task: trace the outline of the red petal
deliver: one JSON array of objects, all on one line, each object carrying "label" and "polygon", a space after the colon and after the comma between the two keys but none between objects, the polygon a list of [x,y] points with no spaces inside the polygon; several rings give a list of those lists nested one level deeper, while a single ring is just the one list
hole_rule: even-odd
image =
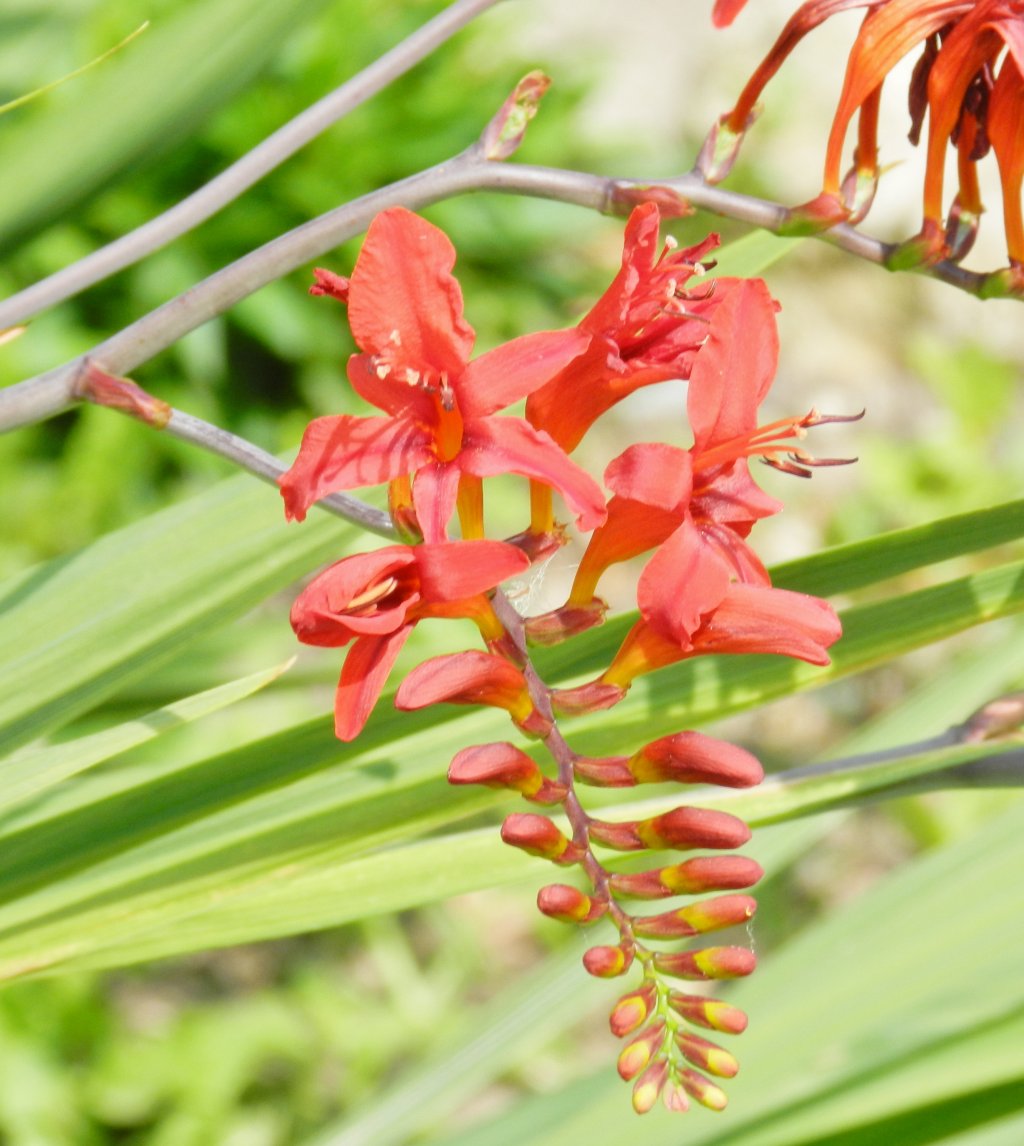
[{"label": "red petal", "polygon": [[527,709],[531,708],[524,678],[520,670],[502,657],[476,650],[434,657],[413,669],[403,681],[395,697],[395,707],[403,711],[412,711],[437,703],[494,705],[516,713],[525,704]]},{"label": "red petal", "polygon": [[333,492],[382,483],[413,472],[430,458],[429,440],[423,430],[406,420],[389,418],[361,418],[342,415],[317,418],[307,426],[295,463],[278,480],[288,520],[303,520],[309,507],[322,497]]},{"label": "red petal", "polygon": [[639,443],[629,447],[609,464],[605,471],[605,482],[618,496],[682,515],[688,505],[692,491],[691,452],[663,443]]},{"label": "red petal", "polygon": [[468,360],[475,338],[473,330],[464,320],[461,288],[451,273],[456,257],[454,248],[445,234],[422,218],[398,206],[380,213],[372,222],[351,278],[349,297],[349,320],[355,340],[363,350],[416,369],[457,374]]},{"label": "red petal", "polygon": [[544,384],[586,350],[590,341],[588,336],[576,329],[535,333],[514,339],[482,355],[468,365],[462,375],[452,379],[460,410],[464,418],[485,416],[521,400]]},{"label": "red petal", "polygon": [[644,568],[638,583],[637,599],[642,615],[656,631],[684,647],[689,647],[692,635],[701,625],[703,618],[718,606],[725,596],[729,586],[729,572],[727,566],[704,544],[698,531],[692,522],[686,522],[667,539]]},{"label": "red petal", "polygon": [[388,592],[379,603],[383,609],[364,609],[350,615],[346,613],[352,603],[394,573],[399,573],[416,563],[418,550],[405,546],[390,546],[368,553],[358,554],[335,563],[316,577],[303,590],[293,604],[290,616],[291,625],[298,639],[305,644],[327,647],[341,647],[358,635],[386,635],[404,625],[409,611],[421,599],[414,583],[404,578],[406,593]]},{"label": "red petal", "polygon": [[419,545],[413,550],[420,577],[420,592],[426,602],[454,601],[486,592],[508,578],[524,571],[530,564],[529,558],[515,546],[503,542],[487,540],[471,540]]},{"label": "red petal", "polygon": [[596,592],[599,580],[609,566],[636,556],[661,544],[681,523],[681,515],[616,496],[608,504],[606,522],[592,535],[574,579],[570,600],[575,607],[586,607]]},{"label": "red petal", "polygon": [[751,432],[757,426],[757,411],[770,386],[776,371],[779,348],[775,317],[776,305],[762,280],[738,280],[722,299],[711,319],[707,340],[697,357],[690,378],[687,407],[694,438],[694,450],[701,453],[711,445]]},{"label": "red petal", "polygon": [[437,419],[436,407],[432,395],[421,386],[410,384],[404,368],[395,366],[391,361],[382,361],[368,354],[355,354],[348,359],[347,370],[348,379],[354,389],[364,400],[395,417],[404,417],[426,426],[435,426]]},{"label": "red petal", "polygon": [[523,419],[514,417],[490,417],[466,421],[460,463],[464,471],[483,478],[512,472],[541,482],[559,492],[577,518],[578,527],[583,531],[590,531],[602,524],[606,516],[604,495],[592,477],[568,458],[546,432],[537,430]]},{"label": "red petal", "polygon": [[831,662],[825,650],[841,636],[841,625],[830,605],[819,598],[785,590],[733,584],[714,613],[709,624],[693,638],[695,648],[701,652],[744,653],[769,653],[794,657],[815,664],[826,665]]},{"label": "red petal", "polygon": [[719,28],[728,27],[746,4],[748,0],[715,0],[712,16],[714,26]]},{"label": "red petal", "polygon": [[[988,119],[988,133],[999,164],[1002,185],[1005,228],[1010,258],[1018,263],[1024,262],[1024,218],[1021,205],[1022,184],[1024,180],[1024,132],[1020,129],[1024,118],[1024,66],[1020,71],[1010,57],[1003,64],[991,95]],[[1020,28],[1021,37],[1024,41],[1024,28]],[[1024,55],[1024,43],[1020,48]]]},{"label": "red petal", "polygon": [[335,730],[337,738],[347,742],[353,740],[362,730],[384,686],[398,655],[414,626],[408,625],[387,636],[379,637],[360,637],[355,641],[346,658],[339,681],[335,698]]},{"label": "red petal", "polygon": [[462,458],[461,454],[450,463],[440,463],[433,461],[417,470],[413,490],[413,498],[417,517],[425,542],[438,543],[447,540],[447,526],[455,510]]}]

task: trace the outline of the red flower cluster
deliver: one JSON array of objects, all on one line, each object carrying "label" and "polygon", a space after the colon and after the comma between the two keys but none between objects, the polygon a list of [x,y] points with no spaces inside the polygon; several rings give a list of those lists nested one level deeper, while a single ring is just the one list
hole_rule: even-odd
[{"label": "red flower cluster", "polygon": [[[746,1025],[743,1013],[719,1001],[675,991],[667,981],[736,978],[754,970],[754,955],[731,945],[666,952],[647,943],[695,938],[750,920],[756,905],[747,894],[719,895],[635,917],[621,901],[737,892],[758,881],[762,869],[747,857],[719,854],[744,846],[751,833],[734,815],[684,805],[632,822],[596,819],[583,810],[576,785],[621,787],[650,782],[747,786],[760,782],[762,767],[748,752],[689,730],[662,737],[623,757],[591,758],[572,751],[559,726],[560,716],[600,710],[621,700],[635,676],[705,652],[773,652],[824,665],[840,624],[825,601],[775,589],[747,539],[755,522],[781,508],[750,477],[751,456],[805,477],[819,461],[789,443],[826,419],[815,413],[758,428],[756,412],[774,377],[778,349],[773,302],[763,283],[721,279],[715,289],[686,287],[715,239],[685,251],[658,247],[659,209],[650,203],[635,209],[627,226],[622,269],[604,296],[574,330],[525,336],[470,361],[473,333],[464,321],[451,243],[429,223],[400,208],[376,218],[350,280],[319,270],[313,291],[345,301],[358,346],[347,369],[355,390],[387,415],[319,417],[306,431],[296,463],[280,480],[288,517],[301,519],[314,501],[332,491],[386,481],[395,524],[413,543],[342,559],[315,578],[294,603],[291,625],[305,644],[350,647],[335,697],[336,732],[345,741],[360,733],[412,628],[425,618],[471,618],[487,647],[429,659],[406,674],[394,701],[402,712],[440,703],[497,706],[555,761],[558,775],[549,778],[531,754],[509,742],[466,747],[450,762],[449,781],[512,789],[535,804],[559,807],[568,819],[568,836],[551,818],[532,812],[508,816],[501,832],[505,842],[585,874],[590,890],[555,883],[539,893],[541,911],[574,924],[609,919],[618,930],[618,943],[590,947],[582,961],[591,974],[610,978],[641,964],[642,984],[618,1001],[610,1022],[616,1036],[634,1035],[619,1057],[619,1073],[634,1084],[633,1107],[646,1112],[661,1093],[670,1109],[683,1110],[691,1099],[719,1110],[726,1096],[707,1076],[732,1077],[737,1060],[688,1027],[738,1033]],[[553,643],[602,620],[606,609],[595,589],[609,565],[653,550],[638,586],[639,619],[602,676],[574,690],[550,689],[531,664],[527,641]],[[597,418],[638,387],[673,378],[690,380],[686,405],[693,444],[687,449],[663,443],[634,443],[609,465],[604,478],[614,495],[607,505],[598,484],[567,457]],[[591,538],[567,603],[551,613],[523,621],[499,594],[499,584],[557,548],[565,531],[554,520],[552,492],[557,490]],[[507,542],[484,539],[483,478],[503,473],[521,474],[531,482],[531,528]],[[595,849],[711,851],[647,871],[613,872]],[[526,396],[526,420],[498,412]],[[449,537],[450,520],[457,512],[463,538]]]},{"label": "red flower cluster", "polygon": [[[877,132],[882,85],[897,64],[913,51],[921,51],[908,89],[912,143],[918,143],[926,115],[928,131],[922,230],[899,254],[906,264],[963,258],[971,246],[982,210],[976,165],[991,150],[996,156],[1002,184],[1004,223],[1010,261],[1007,287],[1018,292],[1024,290],[1024,221],[1021,198],[1024,175],[1024,0],[806,0],[795,12],[745,88],[733,110],[721,120],[705,145],[701,165],[708,179],[718,180],[726,175],[745,131],[756,115],[759,94],[802,38],[832,15],[851,8],[868,8],[849,56],[844,83],[827,146],[822,195],[796,212],[796,219],[814,227],[861,219],[870,207],[878,177]],[[959,190],[948,212],[944,209],[945,155],[950,142],[956,150]],[[848,129],[855,115],[859,121],[853,171],[843,178],[842,155]],[[713,14],[717,25],[729,24],[746,0],[718,0]]]}]

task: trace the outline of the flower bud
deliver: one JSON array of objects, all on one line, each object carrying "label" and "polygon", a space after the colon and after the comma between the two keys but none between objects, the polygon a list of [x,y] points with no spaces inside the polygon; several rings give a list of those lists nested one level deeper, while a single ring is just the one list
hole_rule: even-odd
[{"label": "flower bud", "polygon": [[739,1070],[739,1063],[731,1053],[701,1037],[687,1032],[679,1032],[676,1036],[676,1043],[685,1058],[695,1065],[718,1077],[733,1078]]},{"label": "flower bud", "polygon": [[627,689],[617,684],[597,680],[569,689],[553,689],[551,695],[552,706],[559,715],[571,716],[604,710],[612,707],[625,697]]},{"label": "flower bud", "polygon": [[565,797],[565,786],[553,782],[544,777],[535,761],[512,744],[503,742],[469,747],[458,752],[452,761],[448,771],[448,781],[453,784],[481,784],[493,788],[517,790],[526,798],[538,803],[557,803]]},{"label": "flower bud", "polygon": [[737,746],[691,731],[685,731],[651,742],[629,759],[628,768],[638,783],[667,782],[694,784],[703,783],[729,787],[750,787],[760,783],[764,775],[762,765],[752,754]]},{"label": "flower bud", "polygon": [[642,1026],[654,1009],[657,1001],[657,988],[655,983],[645,980],[637,990],[621,997],[612,1010],[609,1021],[612,1034],[621,1038]]},{"label": "flower bud", "polygon": [[584,924],[592,922],[601,917],[607,910],[607,903],[595,900],[577,889],[568,885],[554,884],[541,888],[537,897],[537,905],[540,911],[550,917],[563,922]]},{"label": "flower bud", "polygon": [[641,845],[653,848],[671,848],[680,850],[699,848],[734,849],[749,841],[751,834],[750,829],[744,821],[728,813],[692,807],[680,807],[664,814],[641,822],[636,826]]},{"label": "flower bud", "polygon": [[687,1021],[695,1025],[729,1034],[740,1034],[747,1028],[748,1018],[742,1010],[719,1000],[701,996],[672,992],[668,995],[668,1004],[678,1014]]},{"label": "flower bud", "polygon": [[582,959],[584,966],[588,973],[596,977],[607,978],[616,977],[628,970],[634,959],[634,948],[619,946],[595,946],[585,952]]},{"label": "flower bud", "polygon": [[632,1099],[632,1103],[635,1113],[640,1114],[646,1113],[653,1107],[662,1091],[668,1076],[669,1064],[666,1058],[659,1058],[649,1066],[634,1084]]},{"label": "flower bud", "polygon": [[630,1081],[649,1065],[652,1059],[656,1057],[661,1050],[665,1040],[666,1022],[659,1020],[631,1040],[622,1050],[617,1061],[617,1068],[620,1075],[625,1081]]},{"label": "flower bud", "polygon": [[638,824],[634,822],[615,823],[593,819],[589,823],[588,830],[591,840],[609,848],[622,851],[642,850],[647,846],[638,834]]},{"label": "flower bud", "polygon": [[711,1110],[718,1111],[724,1110],[728,1100],[726,1094],[721,1089],[695,1070],[686,1069],[680,1072],[679,1079],[681,1085],[694,1100]]},{"label": "flower bud", "polygon": [[667,1083],[663,1093],[663,1099],[666,1109],[673,1113],[685,1113],[689,1108],[689,1101],[681,1082],[671,1078]]},{"label": "flower bud", "polygon": [[617,873],[610,877],[610,886],[616,895],[645,899],[659,899],[681,894],[690,895],[702,894],[709,891],[748,887],[757,882],[763,874],[763,869],[755,861],[743,856],[714,856],[710,857],[695,857],[682,863],[640,873]]},{"label": "flower bud", "polygon": [[749,975],[756,968],[756,956],[746,948],[731,946],[721,946],[702,949],[690,952],[666,953],[658,952],[654,957],[654,966],[663,974],[690,980],[730,979]]},{"label": "flower bud", "polygon": [[663,914],[635,918],[632,925],[636,935],[646,938],[684,938],[747,922],[756,912],[756,901],[750,896],[728,895],[701,901]]},{"label": "flower bud", "polygon": [[584,851],[563,835],[551,820],[546,817],[530,813],[513,813],[506,818],[501,829],[501,836],[504,842],[528,852],[562,865],[577,863],[584,855]]}]

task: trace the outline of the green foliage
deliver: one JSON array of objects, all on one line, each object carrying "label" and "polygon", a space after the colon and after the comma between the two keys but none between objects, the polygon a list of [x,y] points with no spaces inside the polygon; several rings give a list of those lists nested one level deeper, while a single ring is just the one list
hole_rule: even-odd
[{"label": "green foliage", "polygon": [[[362,740],[346,748],[333,739],[328,715],[338,656],[308,652],[282,676],[276,668],[294,652],[285,614],[295,579],[365,540],[326,515],[286,527],[275,492],[213,460],[105,410],[91,409],[0,439],[0,481],[7,490],[0,567],[0,978],[0,1137],[14,1146],[77,1143],[400,1143],[715,1142],[744,1146],[892,1142],[993,1146],[1019,1141],[1024,1038],[1015,878],[1022,860],[1021,800],[984,791],[893,802],[885,814],[853,808],[950,782],[948,769],[998,750],[988,745],[941,749],[717,801],[761,825],[752,849],[772,874],[755,932],[764,967],[732,996],[754,1016],[727,1118],[633,1120],[608,1066],[607,988],[580,973],[581,938],[533,920],[532,892],[548,871],[500,844],[494,825],[508,797],[447,786],[443,768],[464,742],[507,735],[496,715],[439,709],[398,718],[386,697]],[[1019,368],[1005,351],[914,323],[898,363],[927,422],[869,421],[857,429],[862,488],[833,500],[826,473],[813,483],[834,549],[776,567],[776,583],[845,604],[847,636],[828,671],[762,658],[708,658],[645,678],[618,710],[577,722],[580,744],[608,753],[679,726],[741,720],[739,737],[772,747],[758,720],[787,726],[779,754],[848,750],[866,752],[929,736],[1023,679],[1024,506],[1005,500],[1021,482]],[[2,293],[47,274],[164,210],[439,9],[439,4],[320,3],[159,2],[146,35],[98,68],[0,120]],[[0,354],[0,381],[11,382],[65,360],[277,233],[467,145],[531,60],[498,59],[486,31],[461,36],[192,235],[37,321]],[[294,444],[307,416],[351,408],[342,370],[351,342],[333,302],[306,299],[307,274],[268,286],[140,371],[138,380],[160,396],[278,451]],[[617,260],[619,228],[564,206],[483,195],[437,206],[429,215],[456,234],[468,310],[483,347],[524,331],[574,321]],[[50,1],[0,13],[0,100],[16,96],[98,55],[138,23],[137,4]],[[527,160],[613,169],[616,156],[576,142],[582,91],[558,85],[529,134]],[[787,276],[793,243],[752,234],[723,252],[722,271]],[[608,657],[625,620],[543,657],[550,679],[571,682]],[[651,814],[672,798],[655,789],[641,796],[607,795],[608,816]],[[844,879],[815,899],[807,874],[822,854],[846,863]],[[462,641],[456,633],[418,632],[399,668]],[[871,849],[878,824],[897,855],[884,863]],[[340,272],[350,268],[356,245],[323,260]],[[804,722],[826,729],[791,748]],[[261,947],[202,953],[260,939]]]}]

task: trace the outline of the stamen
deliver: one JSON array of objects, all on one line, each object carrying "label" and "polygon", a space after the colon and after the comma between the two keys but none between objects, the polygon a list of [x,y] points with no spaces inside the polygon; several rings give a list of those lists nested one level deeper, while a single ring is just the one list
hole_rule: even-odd
[{"label": "stamen", "polygon": [[392,364],[385,362],[378,362],[374,368],[377,376],[381,381],[386,380],[392,371]]},{"label": "stamen", "polygon": [[366,613],[374,611],[373,607],[393,592],[398,587],[398,579],[392,575],[375,584],[370,586],[361,594],[350,601],[343,611],[345,614]]}]

